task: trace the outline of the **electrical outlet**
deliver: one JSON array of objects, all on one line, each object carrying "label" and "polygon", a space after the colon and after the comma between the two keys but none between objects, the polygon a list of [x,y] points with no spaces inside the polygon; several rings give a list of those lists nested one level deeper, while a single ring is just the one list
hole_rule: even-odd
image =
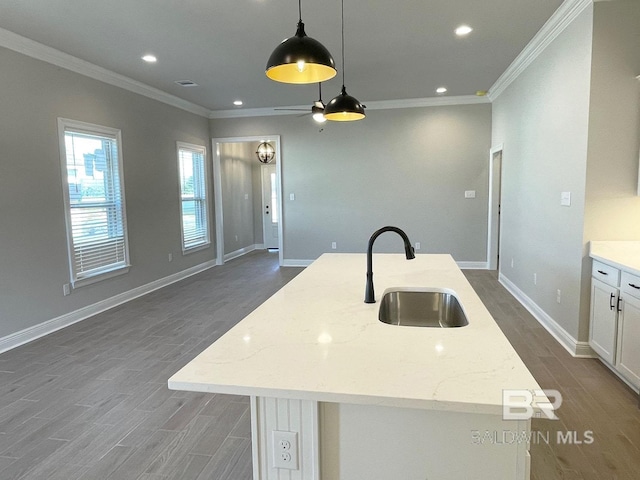
[{"label": "electrical outlet", "polygon": [[173,258],[173,257],[172,253],[168,253],[168,262],[172,262]]},{"label": "electrical outlet", "polygon": [[535,272],[533,275],[533,279],[534,285],[537,285],[537,275]]},{"label": "electrical outlet", "polygon": [[332,242],[331,244],[331,248],[335,250],[336,248],[337,250],[337,242]]},{"label": "electrical outlet", "polygon": [[297,432],[275,431],[272,431],[273,447],[273,464],[274,468],[294,470],[298,470],[298,451]]},{"label": "electrical outlet", "polygon": [[512,257],[511,260],[510,265],[512,269],[514,266],[514,260]]},{"label": "electrical outlet", "polygon": [[63,295],[66,296],[70,295],[70,284],[64,284],[63,287]]},{"label": "electrical outlet", "polygon": [[559,288],[557,291],[557,295],[556,299],[558,304],[562,303],[561,302],[561,291]]},{"label": "electrical outlet", "polygon": [[415,245],[415,250],[418,251],[421,249],[421,244],[420,242],[416,242]]}]

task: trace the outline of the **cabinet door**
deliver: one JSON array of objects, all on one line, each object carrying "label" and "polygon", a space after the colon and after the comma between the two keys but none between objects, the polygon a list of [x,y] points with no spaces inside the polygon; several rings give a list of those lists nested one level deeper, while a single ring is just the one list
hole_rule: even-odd
[{"label": "cabinet door", "polygon": [[590,324],[590,334],[589,343],[593,350],[600,355],[602,359],[613,365],[615,362],[616,338],[617,334],[617,308],[616,304],[618,296],[618,289],[610,286],[595,278],[592,278]]},{"label": "cabinet door", "polygon": [[625,294],[624,298],[622,311],[619,320],[619,344],[617,366],[618,371],[637,387],[640,387],[640,300]]}]

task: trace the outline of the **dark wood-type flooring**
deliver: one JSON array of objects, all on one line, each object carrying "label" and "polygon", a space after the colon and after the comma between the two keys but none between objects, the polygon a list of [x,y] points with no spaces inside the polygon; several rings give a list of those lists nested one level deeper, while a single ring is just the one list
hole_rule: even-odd
[{"label": "dark wood-type flooring", "polygon": [[[301,269],[277,267],[277,253],[254,252],[108,311],[33,342],[0,355],[0,480],[34,479],[89,480],[115,479],[138,480],[182,479],[250,480],[252,475],[250,440],[249,402],[246,397],[170,391],[165,384],[169,377],[296,275]],[[552,432],[549,442],[532,442],[532,480],[576,479],[640,479],[640,414],[636,396],[597,360],[573,359],[497,282],[495,272],[467,271],[466,275],[542,387],[557,389],[565,395],[558,421],[533,420],[533,430],[541,433]],[[582,433],[593,430],[592,445],[564,445],[555,441],[556,431]],[[396,480],[404,480],[400,471]]]}]

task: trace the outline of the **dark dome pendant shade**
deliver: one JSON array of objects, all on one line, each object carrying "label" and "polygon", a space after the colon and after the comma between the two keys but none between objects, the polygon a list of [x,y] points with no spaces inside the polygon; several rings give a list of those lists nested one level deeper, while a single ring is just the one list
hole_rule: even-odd
[{"label": "dark dome pendant shade", "polygon": [[342,9],[342,73],[343,81],[341,93],[328,102],[324,111],[324,116],[327,120],[334,121],[353,121],[365,118],[365,105],[361,104],[356,98],[347,94],[345,84],[345,70],[344,25],[344,0],[341,1]]},{"label": "dark dome pendant shade", "polygon": [[278,82],[294,84],[305,84],[321,82],[331,79],[337,74],[333,57],[327,49],[318,41],[306,35],[301,16],[301,0],[299,0],[299,19],[296,32],[294,36],[286,39],[275,48],[268,60],[265,72],[268,78]]},{"label": "dark dome pendant shade", "polygon": [[364,106],[354,97],[347,94],[344,84],[342,87],[341,93],[330,101],[325,108],[324,113],[325,119],[333,121],[350,121],[359,120],[365,118]]}]

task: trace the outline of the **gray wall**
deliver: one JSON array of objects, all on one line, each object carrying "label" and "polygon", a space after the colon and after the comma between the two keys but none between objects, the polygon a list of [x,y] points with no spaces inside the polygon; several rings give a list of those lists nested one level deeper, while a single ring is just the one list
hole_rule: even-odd
[{"label": "gray wall", "polygon": [[[214,246],[186,256],[181,255],[178,179],[176,140],[207,146],[210,159],[208,120],[198,116],[5,49],[0,49],[0,171],[0,338],[215,258]],[[128,274],[76,289],[67,297],[63,297],[63,284],[69,283],[69,275],[61,167],[57,129],[57,117],[63,117],[121,129],[128,227],[132,267]],[[168,262],[168,253],[173,253],[173,263]],[[211,238],[216,238],[212,225]]]},{"label": "gray wall", "polygon": [[[581,338],[579,315],[581,281],[586,164],[588,139],[589,101],[593,9],[589,6],[493,103],[493,145],[504,144],[502,206],[501,273],[576,339]],[[564,190],[572,193],[572,206],[560,206],[560,195]],[[562,292],[562,304],[556,303],[556,292],[559,288]],[[537,286],[532,280],[537,273]]]},{"label": "gray wall", "polygon": [[[404,228],[413,242],[422,242],[422,253],[451,253],[457,261],[485,262],[486,258],[488,165],[491,125],[491,106],[487,104],[369,111],[365,120],[347,124],[327,123],[320,127],[309,117],[302,119],[290,116],[211,120],[211,136],[216,137],[233,137],[280,134],[282,153],[284,260],[313,260],[323,253],[331,251],[331,241],[337,242],[337,252],[365,252],[369,235],[379,227],[390,224]],[[400,240],[386,233],[376,245],[376,251],[401,251]],[[477,190],[476,199],[464,199],[464,190]]]},{"label": "gray wall", "polygon": [[635,78],[640,72],[640,3],[636,0],[619,0],[615,2],[599,2],[594,5],[593,48],[593,63],[591,77],[590,113],[584,235],[585,249],[583,262],[582,313],[583,337],[587,338],[590,291],[591,261],[588,255],[588,242],[592,240],[636,240],[640,238],[640,199],[637,195],[638,177],[638,159],[640,147],[640,81]]},{"label": "gray wall", "polygon": [[251,151],[251,143],[225,143],[220,146],[221,175],[223,214],[224,253],[228,254],[255,244],[254,225],[254,210],[252,162],[251,156],[256,156]]}]

